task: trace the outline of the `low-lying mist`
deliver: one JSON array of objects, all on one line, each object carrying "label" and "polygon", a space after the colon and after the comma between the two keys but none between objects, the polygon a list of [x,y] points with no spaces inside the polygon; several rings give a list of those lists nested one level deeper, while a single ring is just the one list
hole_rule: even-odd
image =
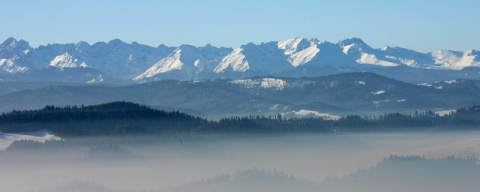
[{"label": "low-lying mist", "polygon": [[414,133],[302,134],[218,135],[131,136],[117,137],[94,137],[64,138],[40,143],[36,141],[15,141],[0,154],[0,191],[50,192],[65,191],[265,191],[354,191],[448,191],[474,191],[479,189],[480,168],[477,161],[480,156],[480,132],[418,132]]}]

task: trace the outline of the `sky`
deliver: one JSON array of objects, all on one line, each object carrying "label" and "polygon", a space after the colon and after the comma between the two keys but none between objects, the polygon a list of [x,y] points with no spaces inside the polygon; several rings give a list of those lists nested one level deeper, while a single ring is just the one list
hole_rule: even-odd
[{"label": "sky", "polygon": [[173,46],[184,44],[199,46],[210,44],[215,46],[236,47],[252,42],[257,44],[272,41],[282,41],[296,37],[314,38],[335,43],[343,39],[358,37],[374,48],[380,48],[385,45],[402,47],[424,52],[446,49],[462,51],[473,49],[480,49],[480,21],[478,13],[480,1],[476,0],[345,0],[140,0],[136,1],[128,0],[44,0],[40,1],[22,0],[0,0],[0,43],[10,37],[26,40],[34,47],[51,43],[74,43],[85,41],[91,44],[100,41],[109,41],[117,38],[129,43],[134,42],[154,46],[162,44]]}]

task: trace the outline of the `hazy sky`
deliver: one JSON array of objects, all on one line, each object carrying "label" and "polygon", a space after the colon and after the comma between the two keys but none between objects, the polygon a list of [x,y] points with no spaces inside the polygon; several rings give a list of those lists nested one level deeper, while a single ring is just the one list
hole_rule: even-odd
[{"label": "hazy sky", "polygon": [[423,52],[445,49],[464,51],[470,49],[480,49],[480,21],[478,13],[480,6],[480,0],[474,0],[358,0],[232,0],[145,0],[141,1],[125,0],[44,0],[40,1],[22,0],[0,0],[0,43],[9,37],[26,40],[34,47],[51,43],[67,43],[107,41],[117,38],[129,43],[133,41],[153,46],[161,44],[176,46],[183,44],[202,46],[209,43],[216,46],[238,47],[249,42],[258,43],[270,41],[281,41],[296,37],[317,38],[321,41],[337,42],[346,38],[359,37],[374,48],[379,48],[385,45],[405,47]]}]

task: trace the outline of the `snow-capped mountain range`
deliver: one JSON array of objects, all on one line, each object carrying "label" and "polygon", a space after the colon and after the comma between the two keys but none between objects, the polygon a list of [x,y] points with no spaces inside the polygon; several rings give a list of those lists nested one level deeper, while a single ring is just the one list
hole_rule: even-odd
[{"label": "snow-capped mountain range", "polygon": [[[469,50],[465,52],[442,50],[427,53],[423,53],[403,48],[386,46],[379,49],[373,48],[358,38],[354,38],[342,40],[337,43],[323,42],[318,40],[298,37],[284,41],[256,44],[250,43],[237,48],[216,47],[209,45],[202,47],[196,47],[189,45],[182,45],[178,47],[170,47],[163,45],[155,47],[133,43],[129,44],[117,39],[107,42],[99,42],[92,45],[85,42],[80,42],[76,44],[50,44],[33,48],[26,41],[9,38],[0,45],[0,81],[56,81],[90,83],[106,82],[144,82],[164,79],[195,80],[221,78],[243,78],[257,76],[280,76],[289,77],[314,76],[344,72],[365,71],[384,71],[383,75],[394,74],[394,70],[412,71],[421,70],[423,74],[432,72],[446,74],[466,75],[462,70],[480,67],[480,58],[478,50]],[[469,76],[478,79],[479,73],[475,71],[476,76]]]}]

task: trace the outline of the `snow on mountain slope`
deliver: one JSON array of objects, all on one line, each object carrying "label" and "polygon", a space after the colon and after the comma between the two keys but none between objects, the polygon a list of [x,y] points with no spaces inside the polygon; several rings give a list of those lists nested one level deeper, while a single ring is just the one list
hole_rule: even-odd
[{"label": "snow on mountain slope", "polygon": [[348,52],[353,45],[354,47],[354,44],[349,44],[351,45],[342,46],[342,52],[347,55],[348,53]]},{"label": "snow on mountain slope", "polygon": [[313,45],[318,43],[318,40],[314,39],[309,39],[298,37],[297,38],[293,38],[282,42],[278,42],[277,45],[278,48],[284,50],[284,54],[287,55],[293,55],[293,54],[309,47]]},{"label": "snow on mountain slope", "polygon": [[30,52],[32,48],[29,46],[28,42],[22,40],[18,41],[14,38],[9,38],[3,42],[0,46],[0,58],[8,58],[12,59],[16,57],[21,57],[26,55]]},{"label": "snow on mountain slope", "polygon": [[379,54],[383,55],[384,59],[388,61],[396,63],[400,65],[405,65],[410,67],[419,68],[427,68],[432,65],[434,65],[433,59],[430,55],[407,49],[399,47],[394,47],[384,46],[384,47],[378,50]]},{"label": "snow on mountain slope", "polygon": [[289,40],[277,43],[278,49],[284,50],[284,55],[289,55],[288,60],[288,62],[292,64],[293,67],[297,67],[306,63],[310,62],[316,55],[320,50],[317,48],[318,40],[314,39],[309,39],[301,38],[297,38],[289,39]]},{"label": "snow on mountain slope", "polygon": [[351,57],[355,59],[358,64],[365,64],[374,65],[385,66],[392,67],[400,65],[393,62],[388,61],[385,57],[381,50],[377,50],[373,49],[365,43],[359,38],[353,38],[351,39],[347,39],[340,41],[337,45],[341,47],[344,54]]},{"label": "snow on mountain slope", "polygon": [[86,82],[88,84],[100,83],[105,81],[102,75],[100,75]]},{"label": "snow on mountain slope", "polygon": [[9,59],[0,59],[0,73],[1,75],[2,70],[8,73],[13,74],[20,72],[24,72],[28,70],[29,69],[28,67],[24,67],[16,65],[14,61],[15,60]]},{"label": "snow on mountain slope", "polygon": [[345,39],[338,42],[336,45],[342,48],[342,52],[347,55],[352,54],[357,54],[363,52],[372,52],[373,50],[372,48],[365,43],[362,39],[358,38],[348,38],[350,39]]},{"label": "snow on mountain slope", "polygon": [[[208,45],[204,47],[196,47],[189,45],[183,45],[176,47],[169,47],[162,45],[155,47],[139,44],[134,42],[130,44],[117,39],[107,42],[98,42],[91,45],[85,42],[80,42],[76,44],[51,44],[34,48],[29,46],[26,41],[9,38],[0,45],[0,74],[3,78],[15,81],[23,81],[35,78],[47,78],[43,81],[49,81],[51,71],[45,69],[52,67],[63,70],[56,72],[56,78],[68,81],[68,77],[74,74],[67,74],[65,68],[94,69],[102,73],[105,81],[110,81],[109,77],[126,81],[149,81],[165,79],[191,80],[198,79],[229,78],[244,78],[256,76],[310,76],[348,71],[381,70],[394,70],[388,73],[395,73],[397,66],[435,70],[460,70],[471,66],[480,67],[480,60],[477,49],[463,52],[444,50],[428,53],[422,53],[403,48],[386,46],[379,49],[374,49],[358,38],[345,39],[336,43],[320,42],[316,39],[311,39],[298,37],[282,41],[275,41],[257,44],[250,43],[235,49]],[[86,70],[74,70],[77,76],[85,76]],[[82,84],[99,76],[89,76],[87,80],[82,79]],[[25,73],[34,69],[36,73]],[[460,73],[444,71],[443,73]]]},{"label": "snow on mountain slope", "polygon": [[319,49],[318,49],[316,45],[313,45],[301,51],[295,53],[291,55],[288,59],[289,62],[295,67],[297,67],[306,63],[312,60],[315,55],[321,50]]},{"label": "snow on mountain slope", "polygon": [[440,65],[439,66],[435,68],[445,69],[449,69],[458,70],[462,69],[466,67],[475,66],[480,66],[480,59],[478,56],[480,51],[476,50],[470,50],[463,53],[455,51],[445,50],[441,50],[434,52],[430,53],[434,59],[436,64]]},{"label": "snow on mountain slope", "polygon": [[22,59],[27,56],[30,52],[31,48],[27,42],[22,40],[18,41],[14,38],[9,38],[0,45],[0,74],[12,74],[24,72],[29,69],[29,65],[22,65]]},{"label": "snow on mountain slope", "polygon": [[211,78],[215,68],[221,61],[223,57],[232,52],[232,49],[220,47],[221,48],[214,47],[210,45],[207,45],[203,47],[196,47],[189,45],[181,45],[168,56],[148,69],[148,70],[141,75],[133,79],[139,82],[139,80],[146,81],[169,78],[172,79],[189,80]]},{"label": "snow on mountain slope", "polygon": [[88,66],[85,62],[81,62],[77,59],[72,57],[68,52],[65,52],[64,54],[57,56],[50,62],[50,66],[61,68],[65,68],[82,67],[88,67]]},{"label": "snow on mountain slope", "polygon": [[249,66],[249,62],[245,59],[245,55],[243,53],[242,54],[243,50],[242,48],[237,48],[225,57],[224,57],[220,63],[214,70],[215,73],[223,73],[227,68],[231,67],[233,71],[241,72],[245,72],[246,71],[250,68]]},{"label": "snow on mountain slope", "polygon": [[142,74],[134,78],[133,80],[140,80],[146,78],[152,77],[158,74],[165,73],[174,70],[178,70],[182,69],[183,64],[180,60],[181,53],[181,49],[176,49],[174,52],[165,58],[164,58],[155,64]]},{"label": "snow on mountain slope", "polygon": [[44,142],[48,140],[61,140],[61,138],[51,134],[46,130],[42,130],[40,131],[33,132],[15,133],[4,133],[0,132],[0,150],[4,150],[10,146],[14,141],[26,140],[31,141]]},{"label": "snow on mountain slope", "polygon": [[390,62],[378,59],[375,54],[362,53],[360,58],[355,61],[359,63],[360,64],[368,64],[384,66],[388,66],[390,67],[397,66],[399,65],[391,62]]}]

